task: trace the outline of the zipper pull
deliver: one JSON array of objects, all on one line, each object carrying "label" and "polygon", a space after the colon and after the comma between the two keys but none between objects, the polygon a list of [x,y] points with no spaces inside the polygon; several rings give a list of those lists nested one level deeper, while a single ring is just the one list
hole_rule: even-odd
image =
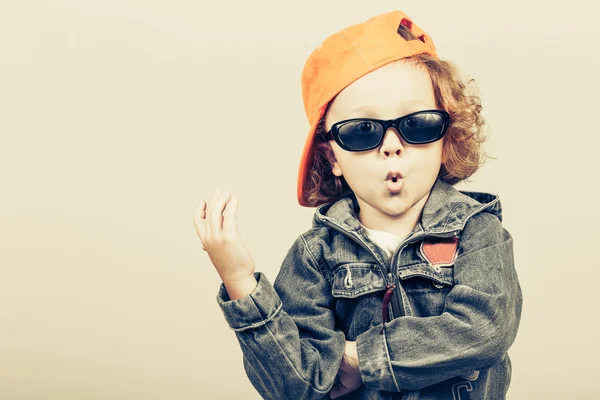
[{"label": "zipper pull", "polygon": [[383,299],[382,310],[382,328],[379,334],[383,334],[388,315],[389,304],[391,300],[393,292],[396,288],[396,278],[394,274],[390,273],[387,276],[387,281],[386,286],[387,290],[385,294]]}]

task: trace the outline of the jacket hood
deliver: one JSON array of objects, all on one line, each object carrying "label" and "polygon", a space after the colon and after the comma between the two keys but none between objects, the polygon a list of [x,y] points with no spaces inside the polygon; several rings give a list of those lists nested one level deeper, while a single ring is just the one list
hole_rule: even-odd
[{"label": "jacket hood", "polygon": [[[499,196],[493,193],[459,190],[438,178],[433,186],[429,197],[423,209],[420,221],[421,228],[426,233],[435,233],[452,230],[462,230],[470,217],[480,212],[487,212],[493,214],[502,222],[502,210]],[[322,204],[315,211],[312,224],[313,227],[325,226],[322,220],[327,219],[332,220],[339,225],[348,230],[360,231],[361,227],[358,217],[360,207],[353,192],[333,202]]]}]

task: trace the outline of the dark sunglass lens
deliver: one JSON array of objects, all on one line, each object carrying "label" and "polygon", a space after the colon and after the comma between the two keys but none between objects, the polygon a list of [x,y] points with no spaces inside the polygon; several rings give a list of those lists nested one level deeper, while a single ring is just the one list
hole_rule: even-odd
[{"label": "dark sunglass lens", "polygon": [[407,118],[401,122],[399,128],[406,137],[407,140],[411,142],[420,143],[430,142],[440,138],[445,123],[443,118],[440,114],[434,113],[421,113]]},{"label": "dark sunglass lens", "polygon": [[373,121],[352,121],[342,124],[338,129],[338,135],[341,142],[349,148],[355,150],[360,150],[374,147],[379,141],[382,135],[383,126]]}]

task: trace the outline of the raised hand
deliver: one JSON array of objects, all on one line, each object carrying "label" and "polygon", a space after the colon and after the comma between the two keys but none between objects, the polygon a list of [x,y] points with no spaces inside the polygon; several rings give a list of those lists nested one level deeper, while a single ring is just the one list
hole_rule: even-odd
[{"label": "raised hand", "polygon": [[216,190],[210,203],[206,204],[202,199],[194,218],[194,226],[203,246],[222,280],[229,295],[232,300],[243,297],[252,292],[257,283],[254,275],[255,267],[254,262],[248,250],[238,234],[236,217],[239,205],[237,198],[227,191]]}]

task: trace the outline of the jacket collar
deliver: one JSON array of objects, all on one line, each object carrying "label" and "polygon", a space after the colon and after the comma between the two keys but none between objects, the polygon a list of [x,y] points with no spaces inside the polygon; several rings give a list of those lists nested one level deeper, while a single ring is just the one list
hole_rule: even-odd
[{"label": "jacket collar", "polygon": [[[423,209],[421,219],[414,230],[421,230],[426,234],[431,234],[456,230],[462,230],[470,217],[480,212],[486,212],[496,215],[502,222],[502,210],[499,196],[491,193],[461,190],[455,188],[438,177],[433,186],[429,197]],[[361,227],[357,216],[360,209],[354,193],[350,193],[334,202],[326,203],[317,207],[313,219],[313,227],[323,226],[323,219],[331,220],[347,231],[360,231]]]}]

